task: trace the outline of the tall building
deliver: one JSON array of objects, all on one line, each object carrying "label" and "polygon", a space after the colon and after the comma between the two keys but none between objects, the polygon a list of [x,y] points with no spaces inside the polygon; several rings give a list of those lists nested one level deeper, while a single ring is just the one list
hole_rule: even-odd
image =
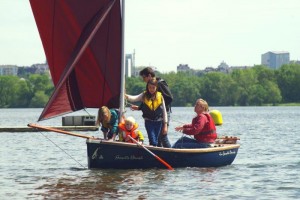
[{"label": "tall building", "polygon": [[290,56],[289,52],[285,51],[270,51],[262,55],[261,58],[261,64],[267,66],[268,66],[273,69],[277,69],[281,67],[284,64],[288,64],[290,61]]},{"label": "tall building", "polygon": [[131,75],[135,75],[135,49],[134,52],[131,54],[126,54],[125,59],[125,76],[127,77],[131,77]]},{"label": "tall building", "polygon": [[126,54],[125,61],[125,77],[131,77],[132,60],[132,54]]}]

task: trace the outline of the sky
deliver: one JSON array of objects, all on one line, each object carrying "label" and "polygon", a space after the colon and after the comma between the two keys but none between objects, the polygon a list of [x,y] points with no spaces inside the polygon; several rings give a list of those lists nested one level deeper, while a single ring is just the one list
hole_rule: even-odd
[{"label": "sky", "polygon": [[[223,60],[230,66],[251,66],[261,63],[261,55],[269,51],[289,51],[291,60],[300,60],[300,0],[294,0],[167,0],[125,0],[125,50],[126,54],[135,52],[135,66],[153,66],[163,72],[176,71],[176,67],[180,64],[187,64],[194,69],[203,69],[207,67],[217,67]],[[8,65],[29,66],[36,63],[44,63],[46,59],[30,5],[29,0],[0,0],[0,65]]]}]

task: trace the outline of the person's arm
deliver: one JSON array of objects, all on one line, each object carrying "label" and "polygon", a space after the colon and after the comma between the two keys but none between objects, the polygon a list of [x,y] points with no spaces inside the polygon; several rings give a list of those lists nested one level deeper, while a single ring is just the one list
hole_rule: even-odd
[{"label": "person's arm", "polygon": [[173,100],[173,96],[168,85],[166,81],[162,79],[161,78],[158,82],[158,91],[159,91],[163,94],[166,106],[171,104],[172,100]]},{"label": "person's arm", "polygon": [[96,125],[98,127],[100,127],[101,122],[100,121],[100,112],[101,108],[100,110],[99,108],[97,116]]},{"label": "person's arm", "polygon": [[163,96],[162,95],[162,99],[163,111],[163,128],[162,126],[163,132],[162,131],[163,134],[167,133],[167,127],[168,129],[167,123],[168,125],[168,120],[166,108]]},{"label": "person's arm", "polygon": [[192,124],[188,126],[183,126],[183,133],[189,135],[195,135],[199,134],[204,127],[206,122],[206,118],[201,115],[199,116],[198,116],[194,119],[193,120]]},{"label": "person's arm", "polygon": [[125,99],[126,99],[131,102],[135,102],[142,101],[144,93],[142,93],[138,95],[131,95],[125,94]]},{"label": "person's arm", "polygon": [[103,126],[102,124],[101,129],[101,131],[105,133],[109,132],[108,131],[108,128]]},{"label": "person's arm", "polygon": [[165,102],[163,97],[162,95],[162,99],[163,111],[163,121],[166,125],[168,122],[168,118],[166,109]]},{"label": "person's arm", "polygon": [[111,127],[111,131],[113,134],[112,140],[113,138],[113,141],[118,133],[118,121],[119,123],[118,115],[115,110],[111,110],[111,117],[110,124],[112,128]]},{"label": "person's arm", "polygon": [[192,128],[193,126],[193,124],[187,124],[183,125],[183,128]]},{"label": "person's arm", "polygon": [[130,106],[131,110],[141,110],[138,108],[140,107],[136,105],[132,105]]},{"label": "person's arm", "polygon": [[139,140],[142,144],[144,140],[144,137],[142,133],[140,132],[142,131],[137,130],[137,132],[139,139]]},{"label": "person's arm", "polygon": [[124,142],[123,133],[125,132],[122,131],[120,132],[119,133],[119,140],[120,142]]},{"label": "person's arm", "polygon": [[179,126],[175,127],[175,131],[183,132],[184,127],[185,128],[189,128],[193,126],[192,124],[186,124]]},{"label": "person's arm", "polygon": [[[134,95],[131,95],[125,94],[125,99],[126,99],[131,102],[135,102],[142,101],[143,99],[143,97],[144,93],[141,93],[141,94],[133,96]],[[141,110],[140,107],[140,106],[135,105],[131,104],[131,107],[130,105],[131,110]]]}]

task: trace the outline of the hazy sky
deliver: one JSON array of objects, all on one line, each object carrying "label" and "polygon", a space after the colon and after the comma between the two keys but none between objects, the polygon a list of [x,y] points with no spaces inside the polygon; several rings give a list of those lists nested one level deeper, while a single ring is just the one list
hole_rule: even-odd
[{"label": "hazy sky", "polygon": [[[291,60],[300,60],[300,0],[125,0],[126,10],[125,18],[126,31],[125,37],[126,53],[132,53],[135,48],[136,55],[136,66],[153,65],[163,72],[174,71],[179,64],[186,64],[195,69],[203,69],[209,66],[216,67],[223,61],[232,66],[261,64],[261,54],[270,51],[289,51]],[[7,64],[15,64],[19,66],[30,66],[31,64],[45,62],[45,56],[32,13],[29,0],[0,0],[0,65]]]}]

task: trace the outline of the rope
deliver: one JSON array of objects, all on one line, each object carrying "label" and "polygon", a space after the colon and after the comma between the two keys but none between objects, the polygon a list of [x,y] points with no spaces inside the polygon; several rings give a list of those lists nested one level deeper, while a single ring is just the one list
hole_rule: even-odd
[{"label": "rope", "polygon": [[85,169],[88,169],[82,165],[82,164],[69,154],[63,149],[58,145],[55,143],[49,138],[40,131],[41,136],[42,135],[47,139],[53,144],[61,150],[67,155],[74,161],[79,164],[79,165]]}]

